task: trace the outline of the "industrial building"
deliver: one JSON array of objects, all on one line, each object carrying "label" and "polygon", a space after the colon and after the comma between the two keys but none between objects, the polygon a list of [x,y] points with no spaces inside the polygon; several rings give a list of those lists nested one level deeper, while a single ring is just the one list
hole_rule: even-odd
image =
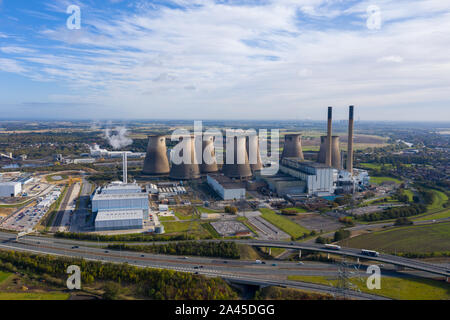
[{"label": "industrial building", "polygon": [[[93,147],[90,147],[90,156],[96,158],[118,158],[122,157],[123,151],[109,151],[105,149],[101,149],[96,143]],[[129,158],[141,158],[145,157],[146,153],[139,153],[127,152]]]},{"label": "industrial building", "polygon": [[17,197],[22,191],[22,183],[20,182],[1,182],[0,185],[0,197]]},{"label": "industrial building", "polygon": [[337,173],[334,169],[327,165],[309,161],[303,161],[297,158],[284,158],[280,167],[280,171],[291,176],[306,182],[306,187],[305,192],[309,195],[322,196],[329,195],[334,193],[334,186],[335,176]]},{"label": "industrial building", "polygon": [[98,231],[122,230],[137,229],[143,229],[143,221],[144,215],[143,210],[103,210],[99,211],[95,220],[95,230]]},{"label": "industrial building", "polygon": [[128,209],[139,209],[148,211],[149,207],[148,196],[146,193],[134,193],[112,194],[106,194],[102,193],[101,189],[96,192],[92,198],[92,211],[97,212],[103,210]]},{"label": "industrial building", "polygon": [[224,200],[230,200],[245,199],[246,191],[244,183],[240,182],[236,182],[225,176],[217,174],[213,175],[207,175],[207,181],[210,187],[214,189],[217,194]]}]

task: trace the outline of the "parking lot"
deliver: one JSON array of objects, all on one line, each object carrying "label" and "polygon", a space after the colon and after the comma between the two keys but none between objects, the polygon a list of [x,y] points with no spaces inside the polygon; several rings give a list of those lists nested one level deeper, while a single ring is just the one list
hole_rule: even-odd
[{"label": "parking lot", "polygon": [[219,221],[217,222],[212,222],[211,224],[215,229],[221,236],[233,236],[237,234],[235,233],[246,232],[250,232],[250,230],[243,224],[237,221]]}]

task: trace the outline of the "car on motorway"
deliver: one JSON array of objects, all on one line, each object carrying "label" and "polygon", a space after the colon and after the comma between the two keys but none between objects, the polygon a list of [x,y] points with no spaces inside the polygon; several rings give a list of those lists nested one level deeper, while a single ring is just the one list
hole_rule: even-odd
[{"label": "car on motorway", "polygon": [[327,249],[334,250],[341,250],[341,247],[337,245],[329,244],[325,244],[325,248]]},{"label": "car on motorway", "polygon": [[272,266],[277,266],[277,264],[275,263],[273,263]]},{"label": "car on motorway", "polygon": [[374,257],[378,257],[380,255],[379,252],[370,250],[362,249],[361,252],[362,256],[363,255]]},{"label": "car on motorway", "polygon": [[304,263],[300,261],[296,264],[299,265],[304,265]]},{"label": "car on motorway", "polygon": [[103,251],[106,253],[109,253],[109,251],[107,250]]},{"label": "car on motorway", "polygon": [[142,254],[141,257],[145,257],[146,256]]}]

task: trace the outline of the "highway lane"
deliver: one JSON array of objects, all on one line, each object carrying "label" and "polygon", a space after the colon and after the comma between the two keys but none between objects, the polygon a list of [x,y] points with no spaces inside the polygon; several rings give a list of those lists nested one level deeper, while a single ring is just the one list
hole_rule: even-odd
[{"label": "highway lane", "polygon": [[[184,272],[196,273],[211,277],[220,277],[232,281],[243,283],[251,281],[253,284],[286,286],[325,293],[332,293],[336,290],[329,286],[295,282],[286,280],[287,275],[312,275],[337,276],[337,267],[324,264],[309,264],[305,266],[298,266],[293,263],[281,263],[276,266],[269,265],[257,265],[248,261],[225,260],[214,258],[189,258],[138,253],[134,252],[124,252],[108,250],[94,247],[80,247],[63,244],[58,244],[46,242],[40,243],[24,240],[17,241],[10,239],[0,241],[1,249],[53,255],[116,263],[127,263],[141,267],[148,267],[162,269],[167,269]],[[364,299],[381,299],[377,296],[352,291],[347,294],[353,298]]]},{"label": "highway lane", "polygon": [[[260,247],[274,247],[299,250],[310,250],[320,252],[347,256],[390,264],[436,274],[447,277],[450,277],[450,269],[447,267],[391,255],[381,254],[377,257],[369,257],[361,254],[361,250],[352,248],[343,248],[340,250],[331,250],[319,244],[302,243],[294,242],[276,241],[272,240],[268,241],[258,240],[223,240],[226,241],[232,241],[236,243]],[[110,243],[103,243],[89,242],[51,238],[45,238],[33,236],[27,236],[23,238],[35,242],[45,241],[56,244],[64,245],[95,246],[102,245],[104,246]],[[0,232],[0,239],[8,239],[12,237],[12,234]],[[157,243],[138,243],[141,245],[152,245]],[[204,240],[207,241],[223,241],[221,240]]]}]

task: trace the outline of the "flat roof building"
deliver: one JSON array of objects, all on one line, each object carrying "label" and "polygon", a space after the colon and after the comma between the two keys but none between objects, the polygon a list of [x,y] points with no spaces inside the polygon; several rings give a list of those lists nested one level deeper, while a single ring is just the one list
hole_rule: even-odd
[{"label": "flat roof building", "polygon": [[102,210],[97,213],[95,221],[95,230],[98,231],[139,229],[143,229],[143,220],[144,214],[143,210]]},{"label": "flat roof building", "polygon": [[223,175],[215,174],[213,175],[207,175],[207,182],[223,200],[245,199],[246,193],[245,184],[241,182],[237,182]]},{"label": "flat roof building", "polygon": [[22,183],[20,182],[1,182],[0,185],[0,197],[17,197],[22,191]]}]

